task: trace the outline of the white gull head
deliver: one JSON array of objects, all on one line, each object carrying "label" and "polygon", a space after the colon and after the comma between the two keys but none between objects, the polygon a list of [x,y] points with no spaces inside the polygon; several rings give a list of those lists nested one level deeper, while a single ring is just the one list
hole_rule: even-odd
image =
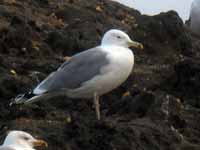
[{"label": "white gull head", "polygon": [[129,36],[124,32],[120,30],[114,29],[110,29],[112,30],[107,31],[104,35],[102,39],[101,45],[108,46],[118,46],[127,48],[132,46],[140,49],[143,49],[143,45],[135,41],[131,40]]},{"label": "white gull head", "polygon": [[28,133],[23,131],[10,131],[7,136],[2,146],[7,146],[13,148],[17,150],[34,150],[34,147],[41,146],[45,146],[46,148],[47,144],[45,141],[36,139]]}]

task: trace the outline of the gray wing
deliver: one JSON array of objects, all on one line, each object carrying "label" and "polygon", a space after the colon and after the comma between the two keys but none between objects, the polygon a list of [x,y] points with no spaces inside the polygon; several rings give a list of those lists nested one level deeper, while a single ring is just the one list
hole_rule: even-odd
[{"label": "gray wing", "polygon": [[6,146],[0,146],[0,150],[16,150],[16,149]]},{"label": "gray wing", "polygon": [[100,73],[102,67],[108,64],[109,60],[105,57],[107,57],[107,53],[103,51],[102,52],[100,47],[95,47],[97,48],[90,49],[88,50],[73,56],[71,59],[63,63],[57,71],[52,73],[34,89],[34,94],[40,94],[51,91],[54,91],[62,89],[74,89],[80,87],[82,83],[86,82],[92,78],[96,75]]}]

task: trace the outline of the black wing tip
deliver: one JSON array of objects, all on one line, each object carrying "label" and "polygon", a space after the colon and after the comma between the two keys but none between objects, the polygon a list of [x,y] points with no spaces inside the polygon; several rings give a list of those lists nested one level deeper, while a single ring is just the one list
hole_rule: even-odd
[{"label": "black wing tip", "polygon": [[14,98],[12,98],[10,104],[9,102],[9,106],[11,106],[19,104],[24,104],[26,101],[36,95],[32,93],[34,92],[31,91],[29,92],[24,94],[20,94],[18,95]]},{"label": "black wing tip", "polygon": [[12,98],[10,103],[9,106],[11,106],[24,103],[24,101],[27,99],[23,96],[26,94],[20,94],[18,95],[14,98]]}]

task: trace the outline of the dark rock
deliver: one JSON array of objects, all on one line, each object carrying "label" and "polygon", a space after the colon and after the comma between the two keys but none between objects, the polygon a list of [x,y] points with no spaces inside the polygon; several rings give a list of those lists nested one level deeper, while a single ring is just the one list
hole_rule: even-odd
[{"label": "dark rock", "polygon": [[192,102],[193,105],[199,107],[200,105],[199,101],[200,95],[199,96],[200,90],[200,64],[199,60],[191,59],[187,59],[180,62],[175,66],[175,70],[177,77],[176,87],[174,87],[178,89],[176,90],[179,91],[181,97],[187,97],[193,99]]},{"label": "dark rock", "polygon": [[154,103],[155,102],[155,98],[153,94],[149,93],[141,93],[133,97],[132,96],[128,96],[121,99],[121,101],[118,101],[116,104],[115,101],[111,108],[109,108],[108,116],[110,114],[118,113],[121,114],[127,114],[131,115],[131,114],[135,115],[139,117],[141,117],[145,116],[145,115]]},{"label": "dark rock", "polygon": [[49,2],[48,0],[35,0],[39,5],[40,6],[48,6]]},{"label": "dark rock", "polygon": [[13,16],[10,24],[11,26],[18,25],[26,25],[24,18],[17,16]]}]

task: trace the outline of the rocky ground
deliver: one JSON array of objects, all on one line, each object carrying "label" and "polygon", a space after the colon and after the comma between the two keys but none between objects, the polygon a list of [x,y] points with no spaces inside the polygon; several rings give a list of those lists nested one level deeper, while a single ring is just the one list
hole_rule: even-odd
[{"label": "rocky ground", "polygon": [[[0,140],[2,144],[8,130],[17,129],[27,131],[34,135],[44,139],[49,143],[49,150],[124,150],[200,150],[200,144],[200,54],[200,40],[196,37],[190,34],[175,11],[166,12],[153,17],[142,15],[136,10],[131,9],[114,2],[103,0],[100,1],[92,0],[3,0],[0,3],[0,104]],[[119,88],[101,98],[102,121],[97,121],[94,112],[92,101],[83,99],[73,100],[63,97],[54,98],[47,101],[41,102],[28,106],[9,106],[10,99],[21,93],[25,92],[34,87],[51,72],[55,70],[65,60],[65,56],[70,56],[91,47],[98,45],[104,32],[112,28],[116,28],[124,30],[134,39],[144,44],[144,51],[134,50],[136,59],[134,69],[129,79]]]}]

